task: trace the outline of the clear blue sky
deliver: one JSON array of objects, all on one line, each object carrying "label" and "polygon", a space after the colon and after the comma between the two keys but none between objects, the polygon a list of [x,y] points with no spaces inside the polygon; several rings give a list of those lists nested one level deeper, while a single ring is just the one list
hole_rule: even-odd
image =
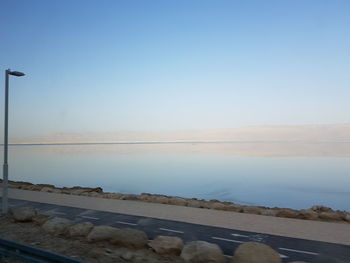
[{"label": "clear blue sky", "polygon": [[[285,124],[350,123],[350,1],[328,0],[242,1],[171,0],[167,1],[69,0],[52,1],[42,0],[0,0],[0,68],[2,72],[7,68],[23,71],[28,76],[20,78],[11,78],[10,131],[13,136],[23,136],[56,132],[71,132],[129,130],[167,130],[228,128],[248,125]],[[4,74],[0,74],[0,82],[4,82]],[[0,105],[3,114],[3,96]]]}]

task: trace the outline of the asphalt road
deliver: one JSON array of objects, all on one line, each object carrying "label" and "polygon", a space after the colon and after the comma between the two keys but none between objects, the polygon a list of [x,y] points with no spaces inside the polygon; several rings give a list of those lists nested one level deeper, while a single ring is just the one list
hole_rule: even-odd
[{"label": "asphalt road", "polygon": [[350,246],[338,244],[315,241],[251,232],[242,231],[173,221],[115,213],[83,209],[79,208],[19,200],[14,199],[10,199],[10,208],[25,206],[32,206],[38,209],[40,213],[54,216],[67,218],[77,222],[89,221],[97,225],[108,225],[121,228],[125,227],[138,229],[145,231],[150,239],[160,235],[176,236],[180,237],[185,241],[201,240],[218,244],[226,255],[232,256],[235,249],[241,244],[249,241],[260,242],[270,246],[279,252],[283,262],[302,261],[313,263],[350,263]]}]

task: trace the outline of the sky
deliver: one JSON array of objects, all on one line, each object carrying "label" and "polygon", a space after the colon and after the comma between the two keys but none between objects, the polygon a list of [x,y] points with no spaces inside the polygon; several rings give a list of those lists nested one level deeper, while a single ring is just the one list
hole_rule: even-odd
[{"label": "sky", "polygon": [[[6,68],[26,72],[26,77],[10,77],[10,133],[13,138],[60,132],[105,132],[121,130],[146,131],[229,128],[253,125],[288,125],[350,123],[350,1],[346,0],[275,0],[214,1],[200,0],[127,0],[62,0],[58,1],[36,0],[0,0],[0,69],[3,73]],[[1,95],[0,107],[2,116],[4,103]],[[0,74],[0,83],[4,83],[4,74]]]}]

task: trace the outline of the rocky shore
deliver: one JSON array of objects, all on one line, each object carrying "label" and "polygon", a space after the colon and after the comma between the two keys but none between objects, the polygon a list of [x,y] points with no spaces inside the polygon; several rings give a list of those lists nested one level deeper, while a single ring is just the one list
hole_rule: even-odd
[{"label": "rocky shore", "polygon": [[[265,244],[253,242],[247,242],[241,245],[234,251],[233,255],[224,255],[221,249],[218,245],[200,240],[184,243],[181,238],[173,236],[157,236],[151,241],[145,232],[139,230],[128,228],[118,228],[102,225],[96,226],[89,222],[74,222],[68,219],[39,214],[33,207],[22,207],[11,210],[11,215],[4,215],[0,216],[0,237],[13,240],[83,260],[84,262],[99,263],[97,262],[112,263],[130,262],[141,263],[168,263],[172,262],[185,263],[276,263],[282,263],[279,253]],[[13,262],[5,257],[3,262]]]},{"label": "rocky shore", "polygon": [[134,194],[125,194],[104,192],[101,187],[93,188],[83,187],[77,186],[69,188],[66,187],[60,188],[53,185],[45,184],[33,184],[28,182],[10,181],[9,183],[10,187],[24,190],[37,191],[61,194],[77,195],[111,199],[132,200],[147,202],[158,203],[173,205],[193,207],[198,208],[219,210],[253,214],[268,216],[291,218],[308,220],[329,221],[348,223],[350,223],[350,213],[346,211],[333,210],[333,209],[325,206],[319,205],[312,206],[311,208],[299,210],[287,208],[273,208],[261,206],[251,206],[241,205],[230,202],[222,202],[218,200],[207,200],[192,198],[187,198],[154,194],[144,193],[138,195]]}]

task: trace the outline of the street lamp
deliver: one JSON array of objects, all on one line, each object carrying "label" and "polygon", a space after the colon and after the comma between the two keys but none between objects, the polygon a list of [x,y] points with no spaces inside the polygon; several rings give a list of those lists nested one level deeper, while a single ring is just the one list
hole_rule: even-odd
[{"label": "street lamp", "polygon": [[5,70],[5,112],[4,133],[4,156],[3,173],[3,177],[2,198],[2,213],[4,214],[8,213],[8,108],[9,86],[9,75],[20,77],[25,75],[24,73],[16,71],[11,71],[10,69],[6,69],[8,70]]}]

